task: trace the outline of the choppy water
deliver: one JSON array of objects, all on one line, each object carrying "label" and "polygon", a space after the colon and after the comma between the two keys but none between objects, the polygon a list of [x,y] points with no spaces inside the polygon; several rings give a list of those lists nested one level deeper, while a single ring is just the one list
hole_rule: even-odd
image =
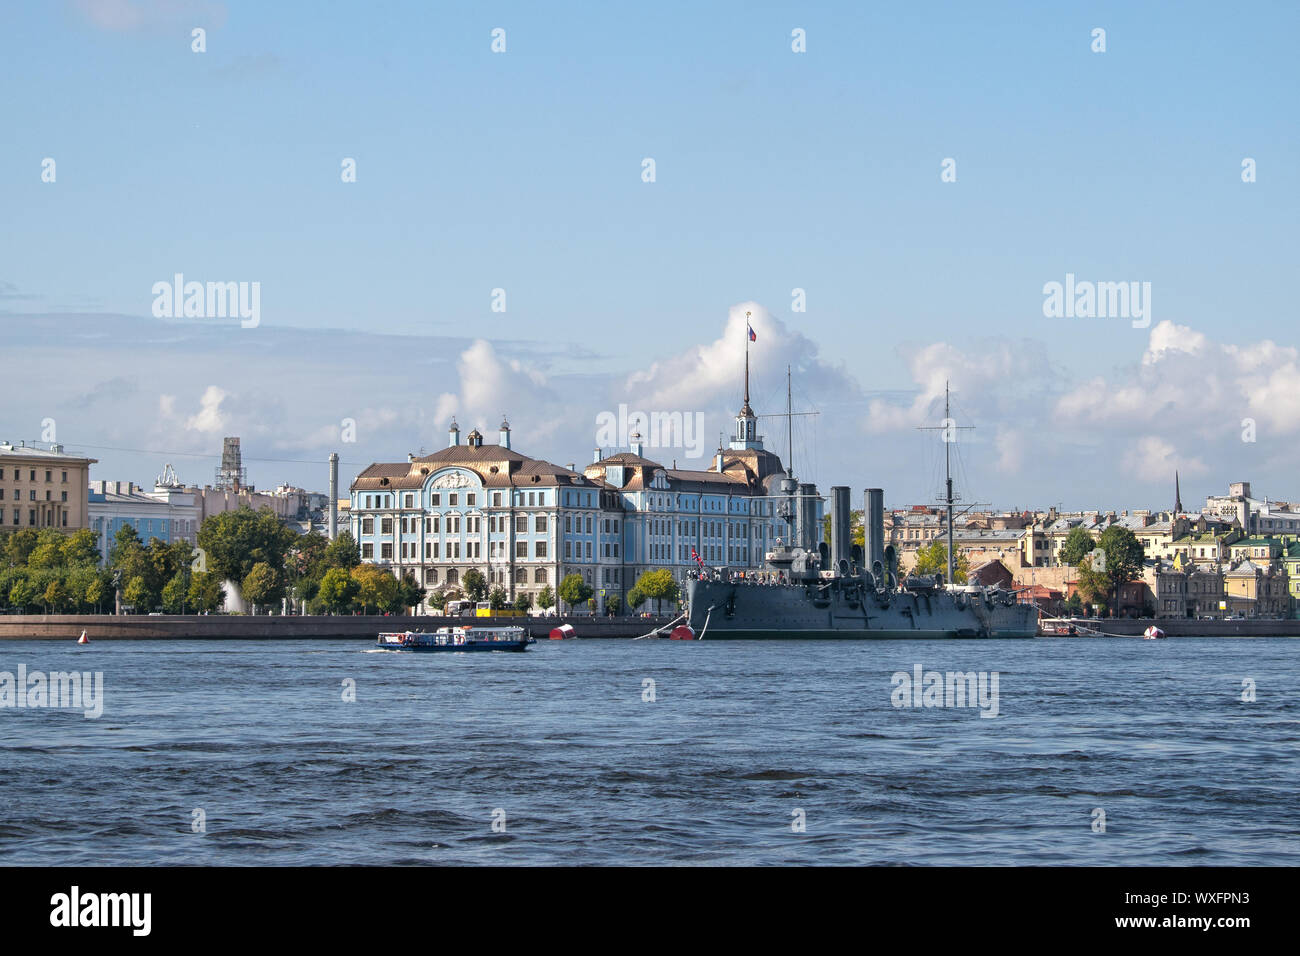
[{"label": "choppy water", "polygon": [[[627,641],[540,642],[524,654],[408,655],[370,651],[364,642],[101,642],[81,649],[70,643],[26,642],[0,644],[0,670],[102,670],[106,707],[98,720],[65,710],[0,709],[0,864],[633,864],[637,863],[724,864],[1300,864],[1300,711],[1297,707],[1300,642],[1285,639],[1059,640],[790,643]],[[891,674],[923,669],[999,672],[999,717],[987,720],[975,709],[893,707]],[[1240,699],[1246,677],[1257,684],[1255,703]],[[206,833],[191,831],[196,807],[205,813]],[[1105,810],[1106,833],[1093,832],[1095,808]],[[505,833],[491,830],[496,808],[505,812]],[[792,832],[796,809],[806,816],[806,833]],[[347,679],[355,680],[356,702],[342,700]],[[643,701],[646,678],[654,680],[655,701]]]}]

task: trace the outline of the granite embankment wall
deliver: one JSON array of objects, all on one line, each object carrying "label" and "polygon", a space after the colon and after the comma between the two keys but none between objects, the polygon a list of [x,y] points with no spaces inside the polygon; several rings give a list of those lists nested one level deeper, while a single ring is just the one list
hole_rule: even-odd
[{"label": "granite embankment wall", "polygon": [[536,638],[545,638],[552,628],[562,623],[572,624],[579,638],[628,638],[640,636],[671,619],[539,618],[492,619],[474,618],[367,616],[305,616],[175,615],[153,616],[72,615],[0,615],[0,640],[74,640],[85,630],[89,640],[176,639],[375,639],[380,631],[431,630],[441,626],[461,624],[504,625],[516,624],[526,627]]}]

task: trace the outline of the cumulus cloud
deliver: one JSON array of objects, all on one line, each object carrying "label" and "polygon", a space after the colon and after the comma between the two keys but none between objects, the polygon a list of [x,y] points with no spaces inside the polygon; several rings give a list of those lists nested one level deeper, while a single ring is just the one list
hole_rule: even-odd
[{"label": "cumulus cloud", "polygon": [[193,430],[206,433],[218,433],[224,430],[224,421],[221,410],[221,405],[227,394],[224,390],[215,385],[210,385],[205,390],[200,400],[200,409],[196,414],[189,417],[186,421],[186,428]]},{"label": "cumulus cloud", "polygon": [[1184,476],[1204,473],[1208,470],[1205,464],[1197,457],[1180,452],[1172,442],[1158,436],[1148,435],[1137,439],[1124,454],[1124,469],[1141,480],[1157,483],[1165,483],[1177,472]]}]

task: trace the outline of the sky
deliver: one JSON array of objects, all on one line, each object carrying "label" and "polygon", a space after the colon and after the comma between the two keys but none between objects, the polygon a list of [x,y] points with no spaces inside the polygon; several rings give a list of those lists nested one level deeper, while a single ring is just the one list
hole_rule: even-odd
[{"label": "sky", "polygon": [[[884,487],[891,507],[933,501],[943,474],[939,425],[947,382],[960,434],[955,461],[962,500],[1002,508],[1169,508],[1176,470],[1189,506],[1241,479],[1274,499],[1300,499],[1300,377],[1293,282],[1300,245],[1300,61],[1294,55],[1300,4],[1129,3],[833,4],[739,2],[627,4],[220,2],[216,0],[10,0],[0,15],[0,321],[4,330],[0,440],[56,439],[98,460],[91,477],[149,483],[170,461],[186,482],[211,482],[224,435],[240,435],[251,482],[325,488],[327,454],[339,451],[344,484],[367,464],[443,448],[451,416],[493,442],[505,414],[516,450],[563,464],[591,461],[603,415],[682,412],[693,439],[646,448],[659,461],[703,468],[742,402],[746,325],[753,325],[751,402],[762,416],[783,412],[789,364],[795,411],[794,466],[802,481]],[[185,281],[259,284],[257,324],[215,315],[159,315],[156,286]],[[1145,316],[1046,315],[1049,282],[1138,283]],[[786,455],[785,420],[761,419],[770,447]]]}]

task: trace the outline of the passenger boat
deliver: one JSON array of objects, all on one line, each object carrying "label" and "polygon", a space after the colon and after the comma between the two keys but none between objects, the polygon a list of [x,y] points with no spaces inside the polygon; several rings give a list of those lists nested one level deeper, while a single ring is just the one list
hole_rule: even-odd
[{"label": "passenger boat", "polygon": [[524,651],[533,640],[522,627],[514,626],[488,627],[467,625],[439,627],[435,632],[411,631],[379,633],[376,646],[381,649],[424,652]]}]

